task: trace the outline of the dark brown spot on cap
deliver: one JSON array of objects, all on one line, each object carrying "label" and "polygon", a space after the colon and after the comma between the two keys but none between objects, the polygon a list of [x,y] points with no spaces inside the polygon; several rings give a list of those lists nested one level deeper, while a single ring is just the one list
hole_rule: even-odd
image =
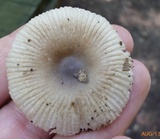
[{"label": "dark brown spot on cap", "polygon": [[119,44],[122,45],[122,41],[120,41]]},{"label": "dark brown spot on cap", "polygon": [[106,126],[103,124],[99,127],[102,128]]},{"label": "dark brown spot on cap", "polygon": [[88,131],[93,131],[93,130],[89,128],[85,131],[90,132]]},{"label": "dark brown spot on cap", "polygon": [[107,124],[110,123],[111,120],[109,119],[107,122]]},{"label": "dark brown spot on cap", "polygon": [[75,102],[72,102],[71,105],[73,108],[75,106]]},{"label": "dark brown spot on cap", "polygon": [[52,128],[55,129],[56,129],[56,127]]}]

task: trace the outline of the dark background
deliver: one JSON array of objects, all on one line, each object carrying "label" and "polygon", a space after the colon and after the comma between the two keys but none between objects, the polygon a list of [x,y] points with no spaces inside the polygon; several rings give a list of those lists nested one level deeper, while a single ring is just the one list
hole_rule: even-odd
[{"label": "dark background", "polygon": [[[149,71],[151,75],[152,82],[150,92],[141,109],[133,122],[126,132],[126,136],[127,135],[135,139],[158,139],[158,137],[142,137],[141,134],[144,131],[151,131],[155,132],[160,131],[160,69],[160,9],[160,0],[98,0],[36,0],[0,0],[0,37],[8,34],[28,21],[32,17],[44,11],[57,7],[63,6],[67,6],[78,7],[86,9],[101,15],[108,19],[111,24],[118,24],[123,26],[129,30],[132,35],[134,40],[135,46],[132,56],[135,59],[137,59],[145,64]],[[15,11],[18,14],[15,17]]]}]

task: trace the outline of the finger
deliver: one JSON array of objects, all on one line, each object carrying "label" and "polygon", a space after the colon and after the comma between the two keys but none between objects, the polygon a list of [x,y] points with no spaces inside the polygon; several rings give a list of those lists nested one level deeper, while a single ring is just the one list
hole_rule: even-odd
[{"label": "finger", "polygon": [[6,61],[8,54],[9,51],[14,40],[17,33],[21,28],[19,28],[19,29],[7,36],[0,39],[0,109],[4,103],[9,99],[8,88],[7,78],[6,73]]},{"label": "finger", "polygon": [[124,136],[117,136],[115,137],[111,138],[113,139],[131,139],[131,138]]},{"label": "finger", "polygon": [[120,117],[118,117],[116,121],[109,126],[102,129],[98,131],[95,131],[86,133],[82,133],[82,134],[70,137],[63,137],[58,135],[53,138],[55,139],[80,139],[84,138],[97,139],[104,139],[111,138],[117,135],[122,135],[131,123],[139,110],[145,99],[148,93],[150,86],[150,82],[151,82],[149,73],[145,66],[141,63],[135,60],[134,61],[133,67],[134,79],[133,86],[128,103],[121,114]]},{"label": "finger", "polygon": [[122,40],[122,41],[125,45],[126,47],[126,51],[130,52],[131,53],[133,49],[134,44],[133,39],[131,35],[128,30],[121,26],[117,25],[113,25],[113,27],[117,32]]},{"label": "finger", "polygon": [[113,125],[108,128],[113,131],[113,135],[115,133],[117,133],[117,135],[122,134],[124,133],[133,120],[137,113],[141,107],[149,91],[150,87],[151,81],[149,73],[147,69],[141,62],[134,60],[133,65],[133,70],[134,78],[132,90],[130,96],[130,98],[127,105],[124,110],[120,117],[117,119]]},{"label": "finger", "polygon": [[31,122],[27,120],[22,112],[17,108],[13,102],[10,102],[10,103],[6,105],[1,109],[0,114],[0,139],[24,139],[22,138],[29,139],[40,139],[38,138],[46,139],[50,139],[51,137],[48,133],[34,126]]}]

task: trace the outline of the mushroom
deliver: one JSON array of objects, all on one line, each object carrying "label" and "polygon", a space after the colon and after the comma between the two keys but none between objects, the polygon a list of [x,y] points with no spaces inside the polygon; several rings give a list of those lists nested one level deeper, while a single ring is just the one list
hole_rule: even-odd
[{"label": "mushroom", "polygon": [[7,60],[7,73],[9,88],[11,97],[16,104],[23,112],[29,120],[33,122],[34,125],[52,133],[55,133],[66,136],[73,135],[87,131],[97,130],[112,123],[120,114],[128,101],[133,80],[132,63],[132,59],[129,53],[125,51],[125,45],[107,20],[99,15],[83,9],[68,7],[61,8],[48,11],[30,20],[20,31],[17,35]]}]

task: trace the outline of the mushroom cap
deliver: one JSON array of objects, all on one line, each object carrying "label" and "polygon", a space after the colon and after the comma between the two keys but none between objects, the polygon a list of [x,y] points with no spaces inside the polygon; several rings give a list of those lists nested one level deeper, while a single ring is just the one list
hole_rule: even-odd
[{"label": "mushroom cap", "polygon": [[125,51],[125,46],[116,32],[105,18],[101,17],[101,16],[79,8],[65,7],[48,11],[30,20],[20,31],[17,35],[7,60],[7,72],[10,94],[13,100],[26,116],[35,125],[47,131],[67,136],[86,131],[90,131],[99,129],[112,123],[120,114],[128,101],[133,79],[132,64],[132,60],[129,53]]}]

